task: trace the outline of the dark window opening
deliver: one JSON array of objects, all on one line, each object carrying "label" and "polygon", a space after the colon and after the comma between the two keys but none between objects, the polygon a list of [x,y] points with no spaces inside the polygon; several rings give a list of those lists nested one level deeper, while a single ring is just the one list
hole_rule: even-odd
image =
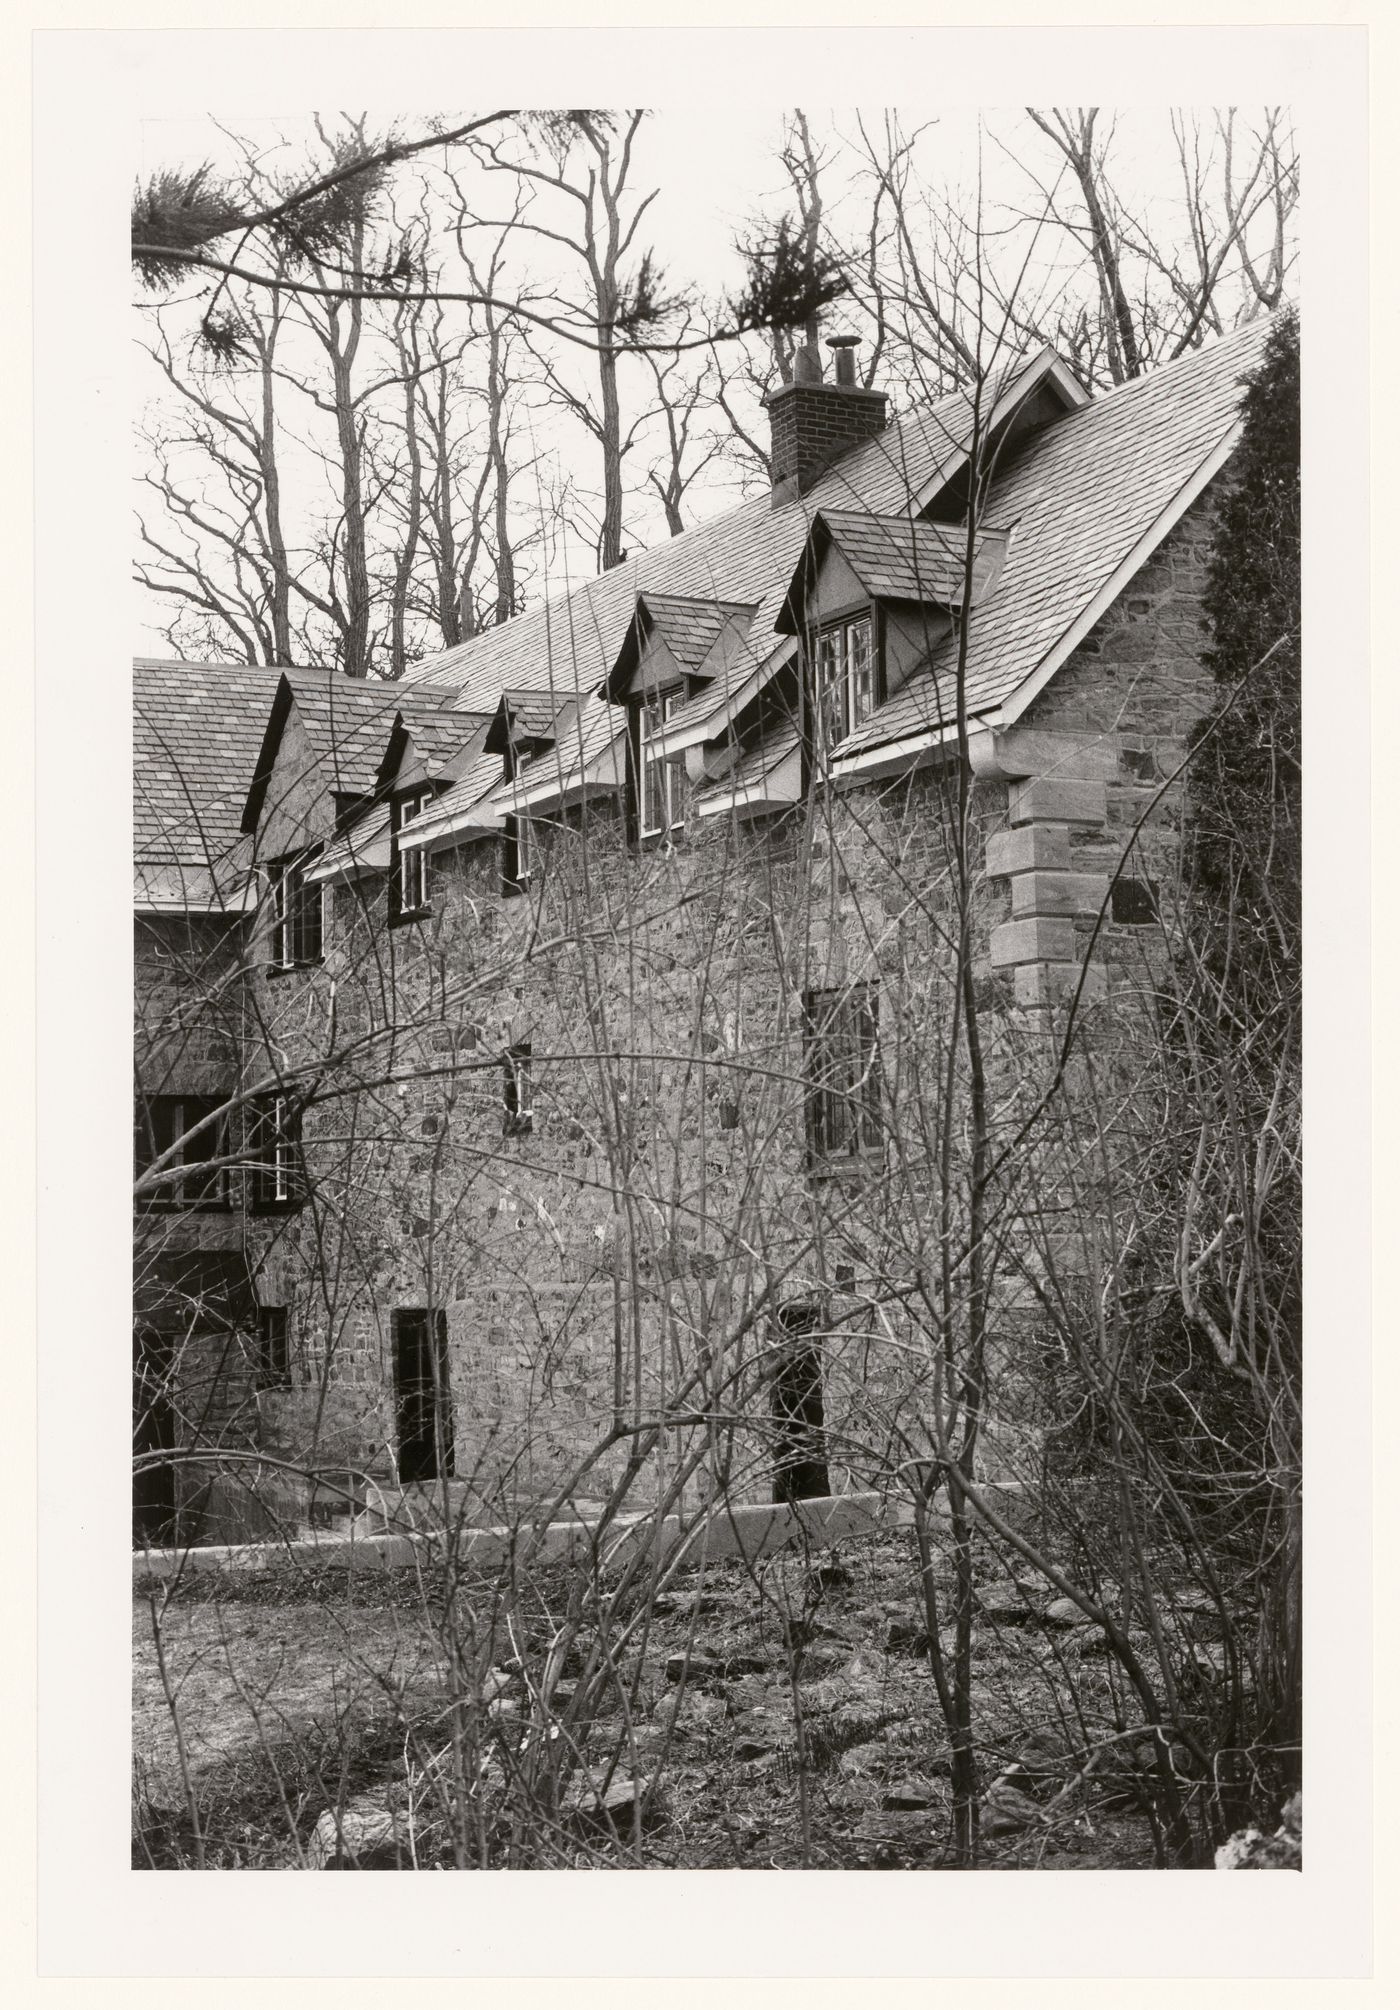
[{"label": "dark window opening", "polygon": [[211,1096],[137,1096],[135,1108],[135,1172],[138,1179],[169,1152],[172,1156],[157,1176],[160,1183],[141,1198],[143,1207],[174,1209],[218,1209],[228,1206],[227,1116],[215,1116],[228,1099],[225,1095]]},{"label": "dark window opening", "polygon": [[817,632],[812,655],[812,753],[820,759],[871,717],[878,703],[877,672],[873,623],[868,612],[830,625]]},{"label": "dark window opening", "polygon": [[446,1314],[444,1310],[408,1309],[394,1312],[391,1318],[395,1383],[398,1478],[403,1485],[452,1477],[454,1470],[453,1429],[449,1382]]},{"label": "dark window opening", "polygon": [[251,1112],[252,1204],[256,1210],[269,1212],[303,1206],[308,1194],[302,1148],[300,1108],[284,1093],[257,1098]]},{"label": "dark window opening", "polygon": [[270,966],[275,970],[286,970],[320,962],[323,955],[323,888],[307,882],[306,869],[314,854],[301,854],[272,862],[266,869],[270,925]]},{"label": "dark window opening", "polygon": [[822,1166],[879,1150],[882,1144],[881,1075],[878,1030],[878,994],[873,984],[863,982],[845,988],[809,990],[804,996],[807,1142],[811,1162]]},{"label": "dark window opening", "polygon": [[528,1040],[511,1045],[503,1058],[503,1135],[508,1136],[527,1135],[533,1130],[532,1063],[532,1044]]},{"label": "dark window opening", "polygon": [[258,1342],[257,1385],[261,1390],[288,1388],[292,1385],[289,1339],[288,1309],[284,1306],[265,1306],[260,1308]]},{"label": "dark window opening", "polygon": [[432,791],[426,788],[392,802],[390,812],[391,834],[391,866],[389,888],[390,920],[394,922],[415,919],[429,911],[427,852],[421,848],[407,849],[401,845],[400,836],[403,830],[422,813],[432,799]]},{"label": "dark window opening", "polygon": [[1111,894],[1111,918],[1114,922],[1132,925],[1147,925],[1159,918],[1155,882],[1145,880],[1120,878],[1113,882]]},{"label": "dark window opening", "polygon": [[825,1442],[819,1309],[812,1304],[785,1306],[778,1313],[777,1351],[772,1383],[772,1411],[775,1443],[773,1497],[777,1503],[825,1497],[831,1494]]},{"label": "dark window opening", "polygon": [[176,1416],[169,1389],[172,1361],[170,1344],[159,1334],[147,1331],[135,1335],[133,1353],[133,1546],[160,1548],[177,1540],[177,1488],[174,1462],[162,1456],[177,1450]]}]

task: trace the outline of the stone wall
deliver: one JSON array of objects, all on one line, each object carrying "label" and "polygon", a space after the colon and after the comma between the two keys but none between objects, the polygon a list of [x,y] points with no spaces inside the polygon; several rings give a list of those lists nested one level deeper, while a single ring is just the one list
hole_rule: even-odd
[{"label": "stone wall", "polygon": [[[819,1306],[831,1484],[860,1489],[914,1455],[920,1418],[946,1395],[933,1273],[943,1240],[966,1247],[959,1082],[945,1064],[961,1000],[947,974],[959,917],[952,772],[932,768],[757,823],[694,822],[675,849],[628,857],[610,806],[593,805],[541,834],[539,870],[527,896],[503,898],[496,845],[481,841],[432,859],[430,919],[390,928],[382,876],[335,891],[319,969],[251,981],[248,1065],[310,1091],[303,1127],[311,1196],[299,1212],[249,1220],[249,1247],[263,1300],[292,1308],[293,1388],[259,1397],[262,1442],[282,1455],[394,1476],[393,1312],[422,1306],[446,1311],[455,1470],[469,1517],[495,1523],[563,1488],[592,1501],[622,1480],[634,1446],[645,1456],[644,1496],[663,1492],[693,1455],[687,1498],[724,1486],[743,1499],[772,1489],[775,1310],[796,1300]],[[1011,1136],[1053,1062],[1055,1030],[1135,818],[1179,758],[1190,723],[1209,699],[1198,614],[1210,516],[1200,503],[1020,722],[1018,748],[1051,746],[1048,770],[986,763],[971,799],[974,983],[998,1136]],[[878,985],[885,1096],[895,1117],[884,1152],[819,1181],[809,1177],[804,1126],[803,991],[869,979]],[[1013,1365],[1047,1255],[1084,1241],[1091,1188],[1073,1123],[1052,1141],[1039,1184],[998,1200],[993,1363],[1000,1426],[1019,1427]],[[1158,930],[1110,918],[1093,939],[1104,976],[1084,997],[1085,1027],[1116,1085],[1128,1084],[1148,1026],[1123,1004],[1150,980]],[[1176,811],[1170,799],[1153,816],[1134,875],[1171,889]],[[531,1043],[532,1128],[505,1122],[502,1054]]]}]

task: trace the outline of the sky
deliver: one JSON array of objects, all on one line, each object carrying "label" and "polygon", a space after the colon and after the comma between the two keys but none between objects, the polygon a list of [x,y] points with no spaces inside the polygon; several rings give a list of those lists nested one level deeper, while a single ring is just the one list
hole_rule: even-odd
[{"label": "sky", "polygon": [[[667,282],[690,285],[712,302],[736,290],[743,275],[734,239],[792,209],[792,193],[778,159],[785,107],[733,103],[719,111],[710,101],[670,106],[647,119],[637,140],[633,187],[658,190],[636,242],[653,248]],[[1004,229],[1009,207],[1024,208],[1063,167],[1020,107],[926,110],[912,107],[898,113],[905,133],[923,128],[918,150],[925,179],[970,214],[979,190],[989,231]],[[269,162],[296,168],[316,134],[306,113],[261,112],[222,127],[209,118],[148,118],[140,130],[138,175],[173,165],[231,167],[242,157],[233,132],[257,144]],[[1110,139],[1116,184],[1133,213],[1158,232],[1177,239],[1183,231],[1179,176],[1169,116],[1161,112],[1101,113],[1099,132]],[[837,225],[863,221],[868,200],[848,152],[832,143],[856,144],[861,120],[878,132],[886,112],[807,107],[814,132],[833,146],[833,164],[822,176],[828,214]],[[596,488],[596,451],[575,426],[536,400],[528,422],[528,448],[549,478],[570,480],[581,489]],[[698,482],[687,504],[688,521],[731,505],[741,494],[732,470],[715,466]],[[579,578],[594,568],[587,534],[556,533],[555,569]],[[629,501],[626,541],[633,546],[666,534],[658,505],[639,496]],[[354,106],[368,111],[371,131],[393,124],[407,137],[426,128],[430,114]],[[141,611],[136,647],[161,651],[160,603],[138,595]],[[557,282],[566,294],[579,283],[576,276],[537,244],[531,251],[532,271]],[[311,495],[325,476],[312,463],[289,454],[290,490]],[[576,351],[565,368],[579,388],[589,388],[590,358]],[[169,393],[147,365],[152,411],[168,410]],[[1032,262],[1032,285],[1059,285],[1058,271]],[[765,437],[766,421],[753,403],[745,414],[756,437]],[[628,465],[635,486],[646,457],[639,451]],[[449,107],[443,117],[457,121],[471,113]],[[630,395],[639,398],[644,387],[634,376]],[[839,303],[828,325],[841,326]]]}]

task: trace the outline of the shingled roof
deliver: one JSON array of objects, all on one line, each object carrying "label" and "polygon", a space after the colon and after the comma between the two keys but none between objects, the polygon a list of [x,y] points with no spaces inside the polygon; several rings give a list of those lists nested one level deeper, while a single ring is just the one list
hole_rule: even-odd
[{"label": "shingled roof", "polygon": [[[340,673],[285,669],[281,674],[254,760],[244,772],[249,779],[240,828],[249,835],[257,829],[280,738],[294,702],[312,751],[312,760],[324,770],[325,788],[340,796],[369,798],[374,792],[387,743],[399,713],[411,729],[417,721],[430,731],[445,711],[455,710],[452,692],[369,678],[350,678]],[[461,721],[459,739],[464,743],[477,722],[469,716]]]},{"label": "shingled roof", "polygon": [[244,800],[280,672],[261,666],[136,657],[133,666],[134,776],[133,824],[138,903],[145,907],[197,910],[235,899],[246,865],[239,827]]},{"label": "shingled roof", "polygon": [[[1257,363],[1271,324],[1262,320],[1062,418],[1032,436],[992,484],[984,508],[991,521],[1017,521],[1004,576],[970,624],[966,672],[968,714],[1006,724],[1020,714],[1222,465],[1237,434],[1242,377]],[[956,638],[938,643],[927,668],[838,749],[834,765],[838,772],[868,750],[950,734],[956,717]]]},{"label": "shingled roof", "polygon": [[[779,632],[795,635],[801,631],[803,590],[815,559],[832,544],[843,554],[859,582],[875,600],[933,603],[952,609],[962,606],[966,582],[966,526],[931,523],[911,518],[844,511],[821,511],[813,523],[811,534],[778,618]],[[1010,541],[1011,529],[982,524],[974,530],[972,591],[975,604],[993,590],[1001,574]]]}]

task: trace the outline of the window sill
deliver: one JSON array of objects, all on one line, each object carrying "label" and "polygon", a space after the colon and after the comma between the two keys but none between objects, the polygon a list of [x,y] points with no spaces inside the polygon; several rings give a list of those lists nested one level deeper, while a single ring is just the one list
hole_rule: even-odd
[{"label": "window sill", "polygon": [[290,977],[322,966],[325,960],[323,956],[313,959],[309,959],[289,964],[271,964],[265,967],[265,975],[270,979],[280,979]]},{"label": "window sill", "polygon": [[253,1201],[248,1204],[247,1213],[252,1217],[266,1217],[283,1216],[298,1213],[307,1205],[307,1196],[301,1196],[293,1199]]},{"label": "window sill", "polygon": [[532,874],[518,879],[503,882],[501,888],[501,898],[506,899],[516,898],[530,894],[532,884]]},{"label": "window sill", "polygon": [[143,1199],[135,1201],[136,1212],[141,1215],[228,1215],[234,1210],[231,1199],[199,1201]]},{"label": "window sill", "polygon": [[416,908],[401,910],[389,916],[388,925],[392,928],[410,925],[431,918],[434,911],[430,903]]}]

